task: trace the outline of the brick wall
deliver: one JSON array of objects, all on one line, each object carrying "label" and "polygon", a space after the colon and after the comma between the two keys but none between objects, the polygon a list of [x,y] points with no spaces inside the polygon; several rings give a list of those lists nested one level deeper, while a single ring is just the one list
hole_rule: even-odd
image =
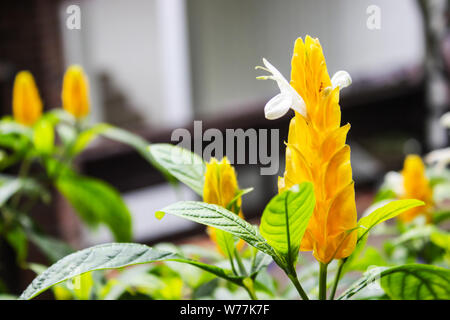
[{"label": "brick wall", "polygon": [[46,108],[60,106],[60,93],[63,70],[63,60],[58,17],[59,0],[23,0],[19,1],[9,0],[2,0],[0,6],[0,115],[11,114],[11,93],[15,72],[22,70],[30,70],[34,75]]}]

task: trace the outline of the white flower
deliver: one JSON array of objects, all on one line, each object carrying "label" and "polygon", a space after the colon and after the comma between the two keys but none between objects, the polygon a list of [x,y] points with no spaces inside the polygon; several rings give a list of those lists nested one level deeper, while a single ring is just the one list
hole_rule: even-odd
[{"label": "white flower", "polygon": [[443,171],[448,164],[450,164],[450,147],[448,148],[447,148],[435,150],[426,155],[425,160],[428,164],[433,165],[433,163],[438,171]]},{"label": "white flower", "polygon": [[[268,101],[264,109],[265,117],[270,120],[275,120],[285,115],[289,110],[291,108],[306,117],[307,113],[306,105],[303,99],[278,70],[263,57],[263,62],[266,67],[257,66],[256,69],[262,69],[272,74],[269,76],[263,76],[257,77],[257,79],[264,80],[270,79],[276,81],[280,91],[280,93]],[[353,81],[347,71],[337,71],[331,80],[332,84],[332,89],[338,87],[342,89],[349,86]]]},{"label": "white flower", "polygon": [[339,89],[342,89],[347,87],[351,85],[352,81],[352,79],[348,72],[342,70],[337,72],[336,72],[333,76],[331,80],[332,84],[332,88],[334,89],[337,87],[339,87]]},{"label": "white flower", "polygon": [[404,194],[405,192],[403,182],[404,184],[403,177],[400,173],[394,171],[390,171],[385,175],[384,182],[382,186],[382,188],[393,190],[396,195],[399,196]]},{"label": "white flower", "polygon": [[289,110],[291,108],[306,117],[306,106],[304,101],[302,98],[277,69],[264,58],[263,57],[263,62],[266,68],[260,67],[256,67],[256,69],[262,69],[271,73],[271,76],[261,76],[256,78],[264,80],[270,79],[276,81],[278,86],[280,90],[280,93],[271,99],[266,105],[264,109],[265,113],[265,117],[270,120],[278,119],[279,118],[286,114]]},{"label": "white flower", "polygon": [[441,124],[445,127],[448,128],[450,128],[450,112],[448,112],[444,114],[440,119]]}]

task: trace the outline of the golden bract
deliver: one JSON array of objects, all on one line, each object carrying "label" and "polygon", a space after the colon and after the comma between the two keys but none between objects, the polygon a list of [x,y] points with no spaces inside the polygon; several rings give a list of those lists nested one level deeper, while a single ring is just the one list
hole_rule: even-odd
[{"label": "golden bract", "polygon": [[62,93],[62,98],[63,108],[77,118],[82,118],[86,116],[89,112],[89,102],[88,81],[86,76],[83,70],[80,66],[74,65],[68,68],[64,76],[63,82]]},{"label": "golden bract", "polygon": [[400,197],[407,199],[417,199],[425,202],[425,206],[416,207],[405,212],[400,215],[399,219],[405,222],[411,221],[419,215],[424,214],[429,222],[431,220],[430,209],[433,205],[433,201],[432,190],[425,174],[425,166],[421,158],[416,155],[408,155],[405,160],[403,169],[401,173],[403,178],[404,194]]},{"label": "golden bract", "polygon": [[42,116],[42,102],[36,85],[33,77],[31,73],[27,71],[21,71],[16,75],[13,88],[12,107],[13,105],[13,114],[15,121],[27,126],[31,126]]},{"label": "golden bract", "polygon": [[339,103],[339,88],[332,88],[321,46],[318,40],[307,36],[304,43],[300,38],[296,40],[292,61],[291,82],[292,87],[299,93],[305,102],[307,113],[306,117],[296,112],[290,123],[286,154],[286,165],[284,177],[279,178],[279,192],[285,191],[295,185],[306,181],[313,182],[316,200],[315,208],[301,244],[300,251],[312,251],[316,259],[323,263],[328,263],[333,259],[339,259],[349,256],[354,250],[356,243],[357,232],[348,232],[357,226],[357,218],[354,185],[350,160],[350,147],[345,144],[350,125],[340,126],[341,114]]},{"label": "golden bract", "polygon": [[[226,208],[235,197],[239,190],[236,174],[234,169],[226,157],[224,157],[220,162],[215,158],[211,158],[210,162],[206,164],[206,169],[203,193],[203,201],[207,203],[219,205]],[[215,228],[208,227],[208,232],[212,240],[216,243],[216,239]],[[236,204],[239,208],[239,216],[243,219],[243,214],[241,208],[241,198],[237,198]],[[237,247],[240,249],[244,244],[243,240],[239,240]]]}]

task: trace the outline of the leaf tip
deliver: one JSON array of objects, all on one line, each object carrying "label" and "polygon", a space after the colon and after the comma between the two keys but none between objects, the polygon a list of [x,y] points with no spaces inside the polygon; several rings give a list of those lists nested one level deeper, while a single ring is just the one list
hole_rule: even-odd
[{"label": "leaf tip", "polygon": [[160,220],[165,216],[165,212],[161,211],[156,211],[155,213],[155,217],[159,220]]}]

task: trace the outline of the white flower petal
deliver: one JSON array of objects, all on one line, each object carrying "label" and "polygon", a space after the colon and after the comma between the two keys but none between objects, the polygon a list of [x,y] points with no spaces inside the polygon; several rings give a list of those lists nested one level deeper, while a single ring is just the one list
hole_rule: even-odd
[{"label": "white flower petal", "polygon": [[404,188],[403,181],[403,177],[400,173],[393,171],[389,171],[385,176],[384,182],[382,187],[385,188],[393,190],[399,197],[405,193]]},{"label": "white flower petal", "polygon": [[[276,119],[284,115],[291,108],[306,117],[307,112],[305,103],[301,96],[297,92],[277,69],[269,62],[263,57],[263,63],[267,69],[265,69],[273,75],[270,76],[257,77],[259,79],[270,79],[276,81],[281,93],[266,104],[265,113],[267,119]],[[289,102],[288,106],[285,105]]]},{"label": "white flower petal", "polygon": [[440,119],[441,124],[445,127],[448,128],[450,128],[450,112],[448,112],[444,114]]},{"label": "white flower petal", "polygon": [[268,101],[264,109],[265,115],[266,118],[270,120],[274,120],[279,118],[285,115],[289,110],[291,106],[292,102],[292,98],[288,95],[282,94],[280,93]]},{"label": "white flower petal", "polygon": [[438,171],[440,171],[444,170],[446,166],[450,164],[450,147],[447,148],[435,150],[426,155],[425,160],[425,162],[436,167]]},{"label": "white flower petal", "polygon": [[301,114],[305,117],[306,117],[307,113],[306,105],[304,101],[300,95],[293,89],[295,93],[296,94],[293,94],[292,100],[293,102],[291,108],[297,112]]},{"label": "white flower petal", "polygon": [[347,87],[351,85],[352,81],[352,79],[348,72],[342,70],[337,72],[336,72],[333,76],[331,80],[332,84],[332,88],[334,89],[337,87],[339,87],[339,89],[342,89]]}]

